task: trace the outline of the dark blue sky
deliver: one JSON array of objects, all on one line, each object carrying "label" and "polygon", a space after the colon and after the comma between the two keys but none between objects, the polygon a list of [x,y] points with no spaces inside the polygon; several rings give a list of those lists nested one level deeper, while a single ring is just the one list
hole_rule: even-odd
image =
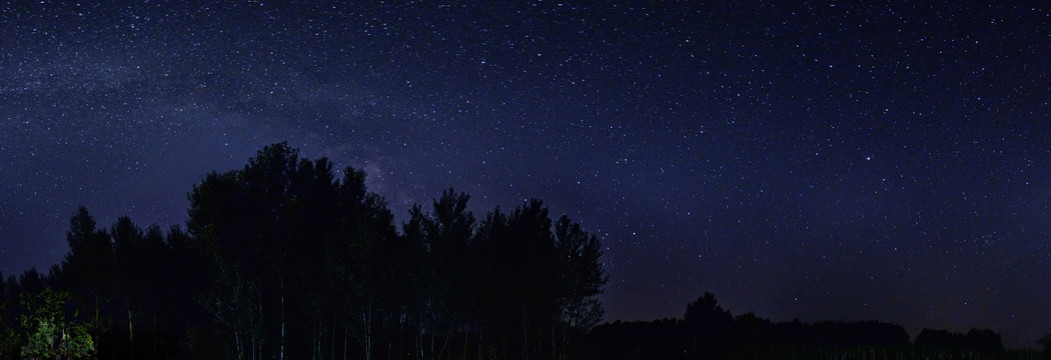
[{"label": "dark blue sky", "polygon": [[238,168],[263,145],[286,140],[309,158],[327,156],[338,164],[366,169],[371,189],[386,197],[399,217],[414,203],[427,202],[449,186],[471,193],[475,213],[516,206],[529,197],[543,198],[555,214],[566,213],[602,238],[611,280],[603,297],[608,321],[682,316],[686,303],[708,290],[735,313],[749,311],[776,320],[882,320],[904,324],[914,336],[921,327],[989,327],[1003,333],[1009,345],[1023,345],[1051,330],[1051,250],[1051,163],[1051,20],[1048,9],[1001,5],[850,4],[741,2],[731,5],[673,2],[581,4],[535,1],[514,4],[407,2],[330,5],[323,2],[145,2],[134,5],[77,5],[46,1],[13,1],[0,5],[0,152],[0,271],[8,275],[58,262],[66,250],[64,231],[77,204],[84,204],[106,225],[125,213],[140,223],[167,226],[185,221],[186,192],[209,171]]}]

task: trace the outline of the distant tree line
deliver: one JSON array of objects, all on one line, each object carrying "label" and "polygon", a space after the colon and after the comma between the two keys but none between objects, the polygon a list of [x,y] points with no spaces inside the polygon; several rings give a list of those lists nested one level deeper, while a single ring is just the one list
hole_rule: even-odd
[{"label": "distant tree line", "polygon": [[829,322],[803,323],[797,319],[789,322],[774,322],[756,316],[751,312],[733,316],[730,311],[721,307],[712,293],[706,293],[688,305],[682,319],[664,319],[645,322],[615,322],[598,325],[588,334],[583,344],[586,358],[603,359],[844,359],[1008,359],[1035,358],[1035,354],[1028,352],[1006,352],[999,334],[987,329],[972,329],[964,335],[943,330],[923,329],[913,343],[904,328],[899,325],[875,321],[852,322]]},{"label": "distant tree line", "polygon": [[46,273],[31,269],[0,284],[0,359],[86,358],[103,359],[553,359],[580,358],[579,340],[601,319],[603,311],[598,296],[607,280],[598,239],[565,216],[554,218],[539,200],[531,200],[507,212],[497,208],[478,220],[467,208],[469,195],[449,189],[428,207],[414,206],[399,232],[383,198],[366,190],[363,171],[347,168],[338,180],[328,159],[300,159],[298,151],[283,143],[263,147],[241,170],[210,173],[189,193],[190,207],[186,227],[175,226],[166,231],[154,226],[143,229],[126,216],[103,229],[83,206],[72,216],[67,237],[70,252]]}]

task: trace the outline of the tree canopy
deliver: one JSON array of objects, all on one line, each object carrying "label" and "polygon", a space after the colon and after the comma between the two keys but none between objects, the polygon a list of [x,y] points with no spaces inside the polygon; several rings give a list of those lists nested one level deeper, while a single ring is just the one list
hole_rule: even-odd
[{"label": "tree canopy", "polygon": [[428,206],[414,206],[400,227],[382,197],[365,189],[365,172],[349,167],[337,174],[328,159],[307,160],[284,142],[263,147],[242,169],[207,174],[188,194],[190,205],[185,230],[178,226],[165,231],[155,226],[144,229],[124,215],[108,228],[99,227],[87,209],[80,206],[72,217],[67,237],[70,249],[63,262],[44,274],[32,270],[5,283],[3,314],[23,321],[0,323],[0,358],[35,357],[78,358],[105,356],[124,359],[165,357],[255,359],[388,358],[450,359],[479,358],[574,358],[580,338],[601,319],[602,311],[598,296],[607,280],[598,239],[565,216],[553,220],[541,200],[530,200],[505,214],[496,208],[479,221],[469,209],[470,195],[449,188]]},{"label": "tree canopy", "polygon": [[686,305],[683,318],[601,324],[603,309],[599,297],[608,281],[599,238],[566,216],[553,216],[541,200],[531,199],[505,211],[497,207],[477,217],[470,209],[470,195],[448,188],[428,205],[414,205],[399,225],[383,197],[367,190],[364,171],[348,167],[337,173],[328,159],[306,159],[284,142],[263,147],[242,169],[209,173],[188,192],[189,206],[186,226],[140,228],[129,216],[119,217],[110,227],[100,227],[85,207],[75,209],[66,236],[69,250],[62,262],[43,272],[33,269],[0,282],[0,359],[56,358],[155,359],[159,358],[296,359],[661,359],[870,358],[1010,358],[994,331],[975,329],[965,334],[926,329],[912,343],[902,326],[878,322],[773,322],[748,313],[735,316],[707,292]]}]

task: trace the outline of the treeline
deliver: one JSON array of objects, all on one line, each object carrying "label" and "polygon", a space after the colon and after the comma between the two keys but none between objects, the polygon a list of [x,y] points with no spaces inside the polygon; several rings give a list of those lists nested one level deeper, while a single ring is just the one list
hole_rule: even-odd
[{"label": "treeline", "polygon": [[0,285],[0,359],[59,358],[141,359],[185,358],[270,359],[556,359],[581,358],[580,340],[601,318],[603,311],[598,299],[606,280],[598,239],[564,216],[553,219],[541,202],[535,199],[506,212],[496,208],[478,220],[467,208],[469,196],[450,189],[428,207],[414,206],[399,232],[383,198],[367,191],[363,171],[347,168],[338,180],[328,159],[300,159],[298,151],[283,143],[263,147],[241,170],[211,173],[191,190],[188,222],[165,231],[155,226],[143,229],[126,216],[102,229],[83,206],[72,216],[67,237],[70,249],[63,261],[44,274],[32,269]]},{"label": "treeline", "polygon": [[987,329],[972,329],[964,335],[942,330],[923,329],[913,343],[903,326],[881,322],[830,322],[802,323],[798,319],[788,322],[775,322],[758,317],[750,312],[735,316],[718,304],[714,295],[706,293],[687,306],[683,319],[665,319],[646,322],[617,322],[601,324],[592,329],[584,342],[586,358],[603,359],[786,359],[987,359],[1032,358],[1033,353],[1006,352],[999,334]]}]

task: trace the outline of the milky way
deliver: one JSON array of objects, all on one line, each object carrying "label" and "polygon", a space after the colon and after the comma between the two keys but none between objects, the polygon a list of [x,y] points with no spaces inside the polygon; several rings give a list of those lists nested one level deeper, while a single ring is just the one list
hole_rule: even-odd
[{"label": "milky way", "polygon": [[0,269],[6,276],[57,263],[66,251],[64,232],[78,203],[86,206],[106,225],[125,213],[141,224],[173,225],[186,221],[187,191],[209,171],[239,168],[263,145],[286,140],[308,158],[328,157],[338,164],[367,170],[369,188],[386,197],[401,220],[411,204],[428,202],[450,186],[470,193],[476,214],[536,197],[600,235],[611,280],[603,297],[608,321],[681,317],[686,303],[708,290],[736,314],[748,311],[777,320],[881,320],[904,324],[913,335],[922,327],[990,327],[1003,333],[1009,345],[1025,345],[1051,329],[1050,287],[1051,121],[1051,18],[1047,9],[1008,6],[807,4],[791,6],[761,2],[715,5],[686,2],[582,5],[540,1],[513,4],[409,2],[330,5],[322,2],[145,2],[134,5],[79,5],[45,1],[0,4]]}]

